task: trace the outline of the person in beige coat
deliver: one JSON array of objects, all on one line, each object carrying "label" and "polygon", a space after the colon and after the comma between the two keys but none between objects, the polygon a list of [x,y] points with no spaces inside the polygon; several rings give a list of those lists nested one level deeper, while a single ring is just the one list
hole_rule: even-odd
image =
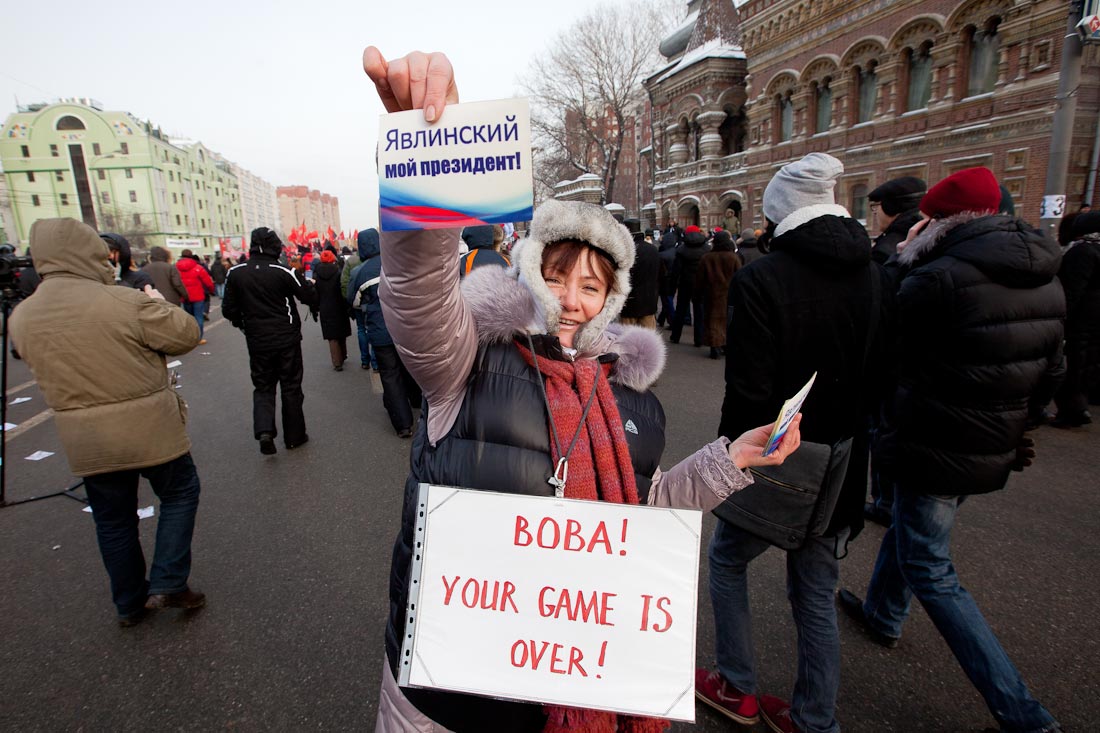
[{"label": "person in beige coat", "polygon": [[[97,537],[122,627],[139,622],[148,608],[202,606],[205,596],[188,588],[191,559],[190,547],[200,487],[186,431],[187,406],[170,384],[164,357],[189,352],[201,338],[196,321],[150,286],[141,291],[115,285],[107,246],[92,228],[71,218],[36,221],[30,232],[30,250],[42,282],[35,293],[17,306],[9,319],[13,345],[29,365],[53,415],[72,474],[82,477],[96,524]],[[148,580],[138,533],[137,492],[139,477],[145,475],[161,502],[154,557]]]}]

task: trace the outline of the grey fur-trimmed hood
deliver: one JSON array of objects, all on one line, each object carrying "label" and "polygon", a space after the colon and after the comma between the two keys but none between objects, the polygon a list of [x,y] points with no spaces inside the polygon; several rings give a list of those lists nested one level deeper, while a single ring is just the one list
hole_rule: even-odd
[{"label": "grey fur-trimmed hood", "polygon": [[595,347],[605,329],[617,318],[631,290],[629,274],[634,262],[636,251],[632,236],[626,228],[601,206],[579,202],[563,202],[552,199],[540,205],[534,212],[529,236],[514,247],[512,254],[512,268],[518,272],[519,279],[527,285],[537,304],[544,327],[539,333],[557,334],[561,309],[560,303],[547,286],[542,276],[542,259],[546,246],[568,240],[585,242],[609,255],[616,265],[616,282],[601,311],[596,317],[578,329],[574,344],[579,352],[586,353]]},{"label": "grey fur-trimmed hood", "polygon": [[[462,297],[472,311],[480,345],[509,342],[518,334],[548,334],[542,309],[527,279],[514,267],[507,269],[496,267],[475,268],[461,283]],[[609,378],[613,381],[638,391],[645,391],[658,379],[666,364],[666,352],[664,342],[655,331],[638,327],[609,323],[599,332],[590,331],[589,346],[577,349],[580,358],[591,358],[613,352],[619,356]],[[548,296],[552,296],[539,274],[538,279]],[[585,328],[595,324],[593,319]]]}]

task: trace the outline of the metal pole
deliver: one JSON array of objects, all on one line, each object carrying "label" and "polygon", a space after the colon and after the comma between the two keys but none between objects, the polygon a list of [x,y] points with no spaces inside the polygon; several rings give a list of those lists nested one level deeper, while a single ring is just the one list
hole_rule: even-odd
[{"label": "metal pole", "polygon": [[1083,44],[1076,28],[1081,18],[1081,4],[1079,0],[1074,0],[1069,6],[1066,33],[1064,38],[1058,90],[1055,99],[1055,109],[1043,202],[1040,212],[1040,228],[1054,239],[1057,235],[1057,228],[1065,212],[1066,204],[1066,183],[1080,75]]}]

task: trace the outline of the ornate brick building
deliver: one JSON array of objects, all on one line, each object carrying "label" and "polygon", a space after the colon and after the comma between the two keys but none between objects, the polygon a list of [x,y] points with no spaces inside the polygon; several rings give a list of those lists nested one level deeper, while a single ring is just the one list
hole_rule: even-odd
[{"label": "ornate brick building", "polygon": [[[857,218],[866,219],[866,193],[889,178],[913,174],[933,183],[961,168],[985,164],[1013,194],[1018,214],[1037,224],[1045,179],[1068,2],[1044,0],[749,0],[736,10],[731,0],[692,0],[686,20],[660,44],[668,64],[645,81],[652,143],[639,148],[635,173],[644,202],[639,211],[650,225],[670,221],[719,226],[727,208],[733,208],[747,225],[762,227],[761,201],[764,188],[778,166],[814,151],[829,152],[844,161],[846,171],[836,196]],[[1085,47],[1066,190],[1071,210],[1084,199],[1100,118],[1100,46]]]}]

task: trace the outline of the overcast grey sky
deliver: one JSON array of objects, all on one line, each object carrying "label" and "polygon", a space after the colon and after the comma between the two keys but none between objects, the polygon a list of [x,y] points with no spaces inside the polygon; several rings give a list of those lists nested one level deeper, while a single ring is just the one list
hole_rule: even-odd
[{"label": "overcast grey sky", "polygon": [[276,185],[305,185],[338,196],[344,229],[366,228],[377,222],[377,185],[373,162],[378,118],[383,111],[360,64],[365,45],[376,44],[388,58],[414,50],[444,50],[452,58],[463,102],[509,97],[520,92],[517,76],[527,69],[529,59],[594,4],[591,0],[528,2],[521,0],[409,0],[389,2],[339,0],[287,1],[194,0],[183,3],[136,3],[92,4],[68,0],[48,3],[18,3],[4,11],[5,36],[0,67],[0,116],[5,118],[21,104],[71,97],[92,97],[111,110],[121,109],[161,126],[167,133],[197,140]]}]

